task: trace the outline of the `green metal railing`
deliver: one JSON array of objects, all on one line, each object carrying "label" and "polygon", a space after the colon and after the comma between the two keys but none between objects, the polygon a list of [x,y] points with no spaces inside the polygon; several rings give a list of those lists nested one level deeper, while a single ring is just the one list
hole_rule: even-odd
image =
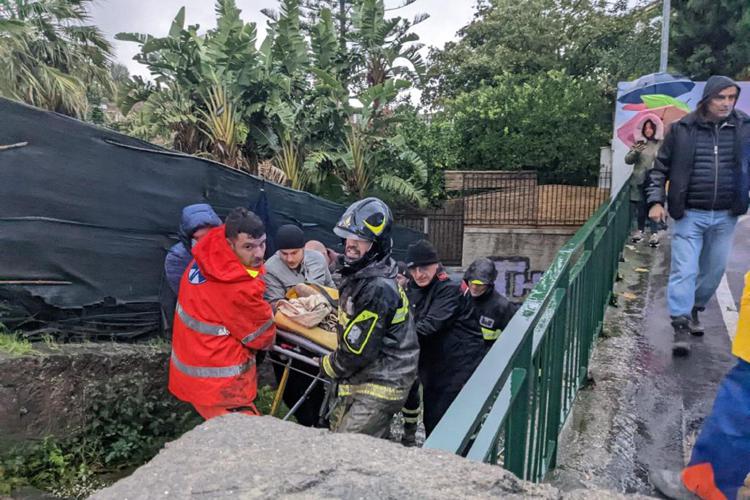
[{"label": "green metal railing", "polygon": [[522,479],[540,481],[556,464],[558,435],[572,407],[578,390],[585,381],[594,342],[601,331],[605,311],[610,301],[619,261],[630,227],[629,189],[627,183],[614,199],[603,204],[582,228],[562,247],[555,259],[457,397],[425,443],[425,448],[442,449],[476,460],[495,464],[499,463]]}]

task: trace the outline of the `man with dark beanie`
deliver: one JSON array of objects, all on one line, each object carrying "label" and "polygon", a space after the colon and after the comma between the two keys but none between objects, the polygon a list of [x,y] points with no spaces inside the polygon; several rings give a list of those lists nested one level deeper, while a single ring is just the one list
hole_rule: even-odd
[{"label": "man with dark beanie", "polygon": [[[669,215],[677,222],[672,226],[671,267],[668,289],[668,306],[675,337],[672,354],[679,356],[689,355],[688,333],[700,337],[704,332],[699,316],[716,290],[724,274],[738,216],[747,212],[749,187],[748,160],[750,153],[750,116],[734,108],[741,90],[734,81],[724,76],[712,76],[707,82],[697,109],[672,125],[657,156],[646,188],[649,217],[656,222],[662,222],[666,218],[665,201],[668,202]],[[668,180],[669,186],[668,195],[665,188]]]},{"label": "man with dark beanie", "polygon": [[[284,299],[288,290],[299,283],[312,283],[329,287],[334,287],[324,256],[318,252],[306,249],[303,231],[299,227],[290,224],[281,226],[276,233],[275,243],[278,250],[266,261],[266,290],[265,297],[271,304],[274,309],[278,300]],[[319,372],[306,364],[293,360],[282,399],[291,408],[303,395],[310,383],[311,378],[299,372],[309,373],[313,378]],[[308,427],[324,423],[318,421],[320,408],[324,398],[324,391],[322,385],[317,385],[296,412],[295,417],[298,423]],[[283,377],[284,365],[288,360],[272,352],[269,357],[277,362],[272,365],[277,382]]]},{"label": "man with dark beanie", "polygon": [[284,298],[289,289],[300,283],[313,283],[329,287],[334,287],[325,257],[318,252],[305,250],[305,241],[303,232],[299,227],[290,224],[281,226],[278,230],[274,241],[278,250],[266,261],[266,298],[273,306],[279,300]]},{"label": "man with dark beanie", "polygon": [[[459,372],[464,353],[470,351],[483,354],[483,338],[464,330],[455,321],[457,317],[467,315],[462,306],[460,284],[451,282],[443,269],[434,246],[428,240],[421,240],[408,247],[406,264],[410,274],[407,292],[420,345],[419,380],[422,385],[424,413],[423,417],[426,433],[430,434],[451,403],[455,394],[450,394],[444,389],[452,384],[452,379]],[[411,423],[407,418],[414,419],[414,411],[419,409],[418,387],[414,386],[403,410],[406,424]],[[411,428],[406,426],[402,444],[412,445],[413,433],[416,429],[416,421]],[[472,343],[477,349],[472,349]]]}]

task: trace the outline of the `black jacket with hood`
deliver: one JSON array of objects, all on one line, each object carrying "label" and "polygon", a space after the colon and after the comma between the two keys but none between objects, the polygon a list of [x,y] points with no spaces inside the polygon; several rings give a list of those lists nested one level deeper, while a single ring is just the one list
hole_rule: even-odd
[{"label": "black jacket with hood", "polygon": [[[649,176],[646,191],[648,205],[661,204],[668,200],[669,215],[678,220],[683,217],[686,209],[715,210],[728,210],[735,215],[744,214],[748,208],[748,166],[745,151],[750,143],[750,116],[736,109],[721,123],[712,123],[706,120],[702,110],[708,100],[732,85],[740,89],[735,82],[724,76],[713,76],[707,82],[698,109],[673,124],[660,149]],[[665,188],[667,180],[670,184],[668,195]]]}]

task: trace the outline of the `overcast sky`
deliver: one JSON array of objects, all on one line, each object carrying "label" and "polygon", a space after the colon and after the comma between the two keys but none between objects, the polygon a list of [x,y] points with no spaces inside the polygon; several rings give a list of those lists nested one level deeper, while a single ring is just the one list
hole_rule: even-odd
[{"label": "overcast sky", "polygon": [[[148,70],[131,59],[138,52],[138,46],[131,42],[121,42],[114,40],[114,35],[119,32],[137,32],[163,36],[167,34],[172,20],[180,7],[186,6],[186,24],[199,24],[202,30],[215,27],[214,0],[95,0],[91,12],[94,24],[98,25],[110,41],[114,44],[116,60],[126,65],[132,74],[148,75]],[[413,4],[391,14],[412,18],[416,13],[429,13],[431,17],[413,29],[426,45],[441,47],[447,42],[456,39],[456,31],[471,20],[474,12],[475,0],[418,0]],[[265,35],[266,19],[259,10],[263,8],[277,8],[278,0],[236,0],[244,20],[257,23],[260,39]],[[386,7],[398,5],[398,0],[386,0]]]}]

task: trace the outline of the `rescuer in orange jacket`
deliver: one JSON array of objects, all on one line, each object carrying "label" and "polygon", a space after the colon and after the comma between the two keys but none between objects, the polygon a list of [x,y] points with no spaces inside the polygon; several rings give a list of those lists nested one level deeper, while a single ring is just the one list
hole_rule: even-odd
[{"label": "rescuer in orange jacket", "polygon": [[253,213],[243,208],[235,208],[226,218],[225,224],[211,230],[193,249],[194,260],[187,268],[182,278],[175,313],[169,376],[169,389],[178,399],[191,403],[205,419],[233,412],[259,414],[253,402],[257,391],[255,353],[272,345],[276,336],[271,307],[263,298],[265,287],[262,279],[266,237],[263,222]]}]

